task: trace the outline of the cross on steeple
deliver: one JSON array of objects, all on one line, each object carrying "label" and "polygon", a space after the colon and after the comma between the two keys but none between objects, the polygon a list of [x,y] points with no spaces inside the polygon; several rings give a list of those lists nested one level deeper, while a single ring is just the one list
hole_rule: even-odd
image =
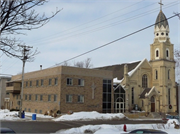
[{"label": "cross on steeple", "polygon": [[160,0],[159,5],[160,3],[160,9],[162,12],[162,7],[163,3],[162,5],[162,0]]}]

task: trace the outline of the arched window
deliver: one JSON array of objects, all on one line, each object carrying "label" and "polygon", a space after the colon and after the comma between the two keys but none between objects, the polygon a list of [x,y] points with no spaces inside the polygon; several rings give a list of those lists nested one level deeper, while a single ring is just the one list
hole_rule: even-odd
[{"label": "arched window", "polygon": [[145,73],[142,77],[142,86],[143,88],[147,88],[148,86],[148,79],[146,74]]},{"label": "arched window", "polygon": [[159,48],[156,48],[155,51],[155,59],[159,59],[160,53]]},{"label": "arched window", "polygon": [[168,71],[168,81],[170,78],[170,68]]},{"label": "arched window", "polygon": [[158,79],[158,72],[159,71],[155,70],[155,79]]},{"label": "arched window", "polygon": [[159,57],[159,50],[156,50],[156,57]]},{"label": "arched window", "polygon": [[153,95],[151,98],[151,103],[154,103],[155,101],[155,99]]},{"label": "arched window", "polygon": [[166,50],[166,56],[169,57],[169,52],[170,51]]}]

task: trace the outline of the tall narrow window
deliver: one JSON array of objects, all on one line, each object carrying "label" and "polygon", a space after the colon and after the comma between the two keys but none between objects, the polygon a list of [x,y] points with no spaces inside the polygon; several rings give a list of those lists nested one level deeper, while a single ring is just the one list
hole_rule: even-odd
[{"label": "tall narrow window", "polygon": [[41,85],[42,87],[44,82],[42,78],[41,80]]},{"label": "tall narrow window", "polygon": [[134,104],[134,86],[132,89],[132,104]]},{"label": "tall narrow window", "polygon": [[57,85],[58,83],[58,78],[55,78],[54,84]]},{"label": "tall narrow window", "polygon": [[168,81],[170,78],[170,68],[168,71]]},{"label": "tall narrow window", "polygon": [[49,79],[49,85],[51,85],[52,79]]},{"label": "tall narrow window", "polygon": [[170,51],[166,50],[166,57],[169,57],[169,52]]},{"label": "tall narrow window", "polygon": [[158,79],[158,72],[159,71],[155,70],[155,79]]},{"label": "tall narrow window", "polygon": [[148,86],[148,79],[146,74],[145,73],[142,77],[142,86],[143,88],[147,88]]},{"label": "tall narrow window", "polygon": [[39,84],[39,80],[36,80],[36,86],[40,85]]},{"label": "tall narrow window", "polygon": [[171,93],[170,95],[170,89],[168,89],[168,104],[170,105],[171,104],[170,97]]},{"label": "tall narrow window", "polygon": [[156,50],[156,57],[159,57],[159,52],[160,51]]},{"label": "tall narrow window", "polygon": [[32,87],[32,81],[30,81],[30,87]]}]

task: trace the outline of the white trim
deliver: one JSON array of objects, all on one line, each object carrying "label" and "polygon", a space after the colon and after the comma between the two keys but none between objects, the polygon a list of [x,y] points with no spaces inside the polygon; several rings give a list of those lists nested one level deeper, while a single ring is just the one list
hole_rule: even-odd
[{"label": "white trim", "polygon": [[[156,48],[155,51],[155,59],[159,59],[160,57],[160,52],[159,48]],[[158,52],[158,57],[156,54],[157,50]]]},{"label": "white trim", "polygon": [[149,96],[152,92],[154,90],[158,96],[159,94],[156,88],[155,87],[154,85],[149,92],[150,93],[146,93],[145,96],[145,97]]}]

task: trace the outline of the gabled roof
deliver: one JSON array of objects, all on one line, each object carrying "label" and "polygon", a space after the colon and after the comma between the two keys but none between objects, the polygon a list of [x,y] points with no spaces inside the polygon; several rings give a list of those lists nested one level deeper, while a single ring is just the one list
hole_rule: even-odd
[{"label": "gabled roof", "polygon": [[143,92],[141,93],[140,98],[143,99],[145,98],[145,95],[147,92],[148,94],[151,89],[152,88],[145,88]]},{"label": "gabled roof", "polygon": [[124,73],[124,65],[127,64],[128,66],[128,70],[129,72],[136,68],[136,66],[142,61],[135,61],[137,62],[126,63],[114,65],[101,67],[95,68],[96,69],[109,70],[113,71],[113,78],[116,78],[117,76],[118,80],[119,80],[123,79]]},{"label": "gabled roof", "polygon": [[154,86],[151,88],[145,88],[143,92],[141,93],[140,98],[140,99],[144,99],[144,98],[149,96],[150,94],[151,96],[151,92],[152,94],[154,90],[157,96],[158,94],[159,96],[159,93],[155,87]]}]

